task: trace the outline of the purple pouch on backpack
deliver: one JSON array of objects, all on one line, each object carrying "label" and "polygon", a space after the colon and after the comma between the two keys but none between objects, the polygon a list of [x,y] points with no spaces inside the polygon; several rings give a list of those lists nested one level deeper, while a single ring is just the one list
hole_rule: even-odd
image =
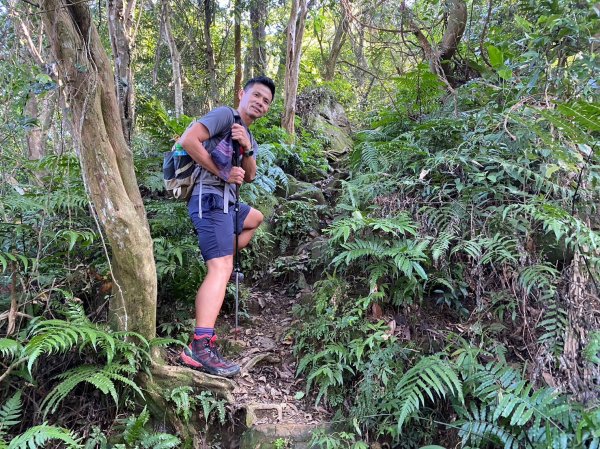
[{"label": "purple pouch on backpack", "polygon": [[[213,150],[211,153],[211,157],[219,171],[219,177],[226,182],[229,178],[233,165],[239,165],[239,160],[234,162],[234,144],[238,144],[232,140],[231,133],[227,133],[226,137],[221,140]],[[232,109],[235,124],[241,124],[241,118],[236,110]]]},{"label": "purple pouch on backpack", "polygon": [[211,153],[211,157],[219,171],[219,177],[225,181],[227,181],[230,175],[233,165],[232,161],[233,157],[233,147],[231,135],[230,133],[218,143]]}]

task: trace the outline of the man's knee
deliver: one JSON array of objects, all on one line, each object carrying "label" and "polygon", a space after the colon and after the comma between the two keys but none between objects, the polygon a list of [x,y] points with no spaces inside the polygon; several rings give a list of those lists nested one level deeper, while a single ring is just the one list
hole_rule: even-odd
[{"label": "man's knee", "polygon": [[259,211],[253,208],[252,207],[244,223],[244,229],[254,229],[258,228],[264,219],[264,215]]},{"label": "man's knee", "polygon": [[209,271],[221,272],[230,273],[233,269],[233,256],[224,256],[222,257],[214,258],[207,261],[206,264]]}]

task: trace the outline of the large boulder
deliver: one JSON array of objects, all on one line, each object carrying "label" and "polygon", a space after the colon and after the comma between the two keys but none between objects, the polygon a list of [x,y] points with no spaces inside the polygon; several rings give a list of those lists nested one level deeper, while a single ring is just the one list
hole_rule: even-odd
[{"label": "large boulder", "polygon": [[306,126],[327,139],[325,150],[326,155],[330,160],[335,161],[351,149],[353,143],[350,136],[352,132],[350,123],[341,104],[336,101],[332,93],[326,89],[322,88],[316,88],[304,92],[298,97],[297,104],[297,113],[303,120]]}]

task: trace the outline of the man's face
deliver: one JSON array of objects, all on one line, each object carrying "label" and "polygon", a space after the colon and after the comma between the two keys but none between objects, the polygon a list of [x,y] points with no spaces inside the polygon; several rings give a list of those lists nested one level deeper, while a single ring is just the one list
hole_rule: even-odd
[{"label": "man's face", "polygon": [[260,83],[256,83],[244,90],[242,89],[239,93],[239,97],[240,101],[239,106],[241,110],[245,112],[248,117],[253,121],[263,116],[268,112],[272,99],[272,95],[270,89],[266,86]]}]

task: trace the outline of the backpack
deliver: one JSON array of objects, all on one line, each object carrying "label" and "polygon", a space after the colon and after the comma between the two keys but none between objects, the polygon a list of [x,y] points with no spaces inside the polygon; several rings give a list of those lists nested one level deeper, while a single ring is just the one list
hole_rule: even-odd
[{"label": "backpack", "polygon": [[[163,164],[163,179],[168,195],[178,200],[186,201],[190,198],[193,191],[196,180],[200,174],[201,168],[188,154],[179,143],[175,143],[170,151],[164,153]],[[225,156],[229,158],[228,164],[223,161],[215,161],[222,170],[226,180],[232,165],[231,154]],[[241,124],[241,119],[236,109],[231,108],[234,118],[234,123]],[[226,150],[221,149],[214,155],[219,159],[226,155]],[[229,145],[231,145],[231,134],[228,135]]]},{"label": "backpack", "polygon": [[169,195],[176,199],[186,201],[190,198],[196,179],[200,172],[200,167],[188,154],[179,143],[175,143],[171,151],[164,153],[163,164],[163,178],[166,189]]}]

